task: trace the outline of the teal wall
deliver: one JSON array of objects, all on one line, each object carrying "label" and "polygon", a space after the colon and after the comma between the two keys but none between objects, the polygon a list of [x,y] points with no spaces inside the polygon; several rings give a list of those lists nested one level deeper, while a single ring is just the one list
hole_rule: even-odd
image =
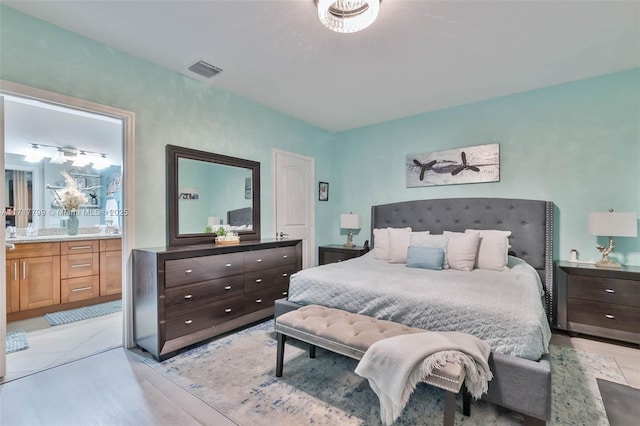
[{"label": "teal wall", "polygon": [[[0,78],[11,81],[131,111],[136,114],[135,154],[136,244],[139,248],[165,244],[166,207],[165,144],[173,144],[261,162],[261,209],[262,237],[275,237],[274,221],[273,147],[315,158],[317,180],[332,180],[332,134],[244,99],[131,56],[6,7],[0,5]],[[321,225],[328,206],[318,206],[316,217]]]},{"label": "teal wall", "polygon": [[[344,212],[352,211],[364,215],[363,231],[353,239],[360,245],[368,236],[370,205],[403,200],[458,197],[506,197],[551,200],[557,205],[558,238],[556,258],[569,259],[570,249],[577,248],[581,260],[601,258],[594,245],[606,243],[606,239],[588,235],[587,228],[588,213],[608,210],[640,212],[640,68],[626,71],[423,114],[354,130],[339,134],[336,143],[340,147],[338,168],[334,179],[342,184],[332,186],[332,193],[338,195],[337,209]],[[406,188],[404,164],[407,154],[453,149],[487,143],[500,143],[500,182],[415,188]],[[640,265],[640,238],[617,238],[613,257],[624,263]],[[335,214],[332,229],[338,229],[338,218]],[[334,232],[336,239],[343,239],[342,235]]]},{"label": "teal wall", "polygon": [[[579,249],[581,259],[599,258],[594,246],[605,241],[587,234],[587,216],[590,211],[640,211],[640,68],[419,115],[334,135],[231,94],[203,84],[20,13],[0,5],[0,78],[132,111],[136,114],[136,242],[139,247],[161,245],[165,240],[165,144],[180,145],[261,162],[262,236],[274,236],[272,148],[277,148],[316,158],[316,181],[330,181],[329,202],[316,202],[316,244],[342,242],[346,237],[339,232],[339,213],[353,211],[363,215],[363,229],[354,239],[359,244],[368,238],[370,205],[401,200],[455,197],[510,197],[554,200],[558,210],[557,258],[568,259],[570,248]],[[405,188],[404,162],[407,154],[464,147],[487,143],[500,143],[501,181],[493,183],[416,188]],[[640,238],[618,238],[615,257],[624,263],[640,265]]]}]

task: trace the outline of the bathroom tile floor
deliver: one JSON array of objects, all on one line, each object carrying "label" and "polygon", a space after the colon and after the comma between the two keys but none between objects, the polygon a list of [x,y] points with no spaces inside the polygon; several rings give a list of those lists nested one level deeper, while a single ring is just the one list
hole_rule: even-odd
[{"label": "bathroom tile floor", "polygon": [[35,318],[7,323],[7,331],[18,330],[23,330],[27,332],[29,348],[25,350],[7,354],[7,370],[4,379],[0,379],[0,383],[7,382],[46,369],[60,365],[122,345],[123,331],[122,312],[53,327],[42,317]]}]

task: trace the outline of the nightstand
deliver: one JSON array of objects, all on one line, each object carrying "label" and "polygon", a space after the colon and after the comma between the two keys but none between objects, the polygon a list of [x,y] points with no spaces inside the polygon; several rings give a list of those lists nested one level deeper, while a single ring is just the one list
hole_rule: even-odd
[{"label": "nightstand", "polygon": [[369,249],[361,246],[355,246],[351,248],[345,247],[342,245],[336,244],[332,245],[319,246],[319,265],[323,265],[343,261],[361,256],[366,253]]},{"label": "nightstand", "polygon": [[572,333],[581,333],[640,344],[640,267],[632,266],[623,266],[617,269],[596,267],[592,264],[576,263],[558,260],[556,267],[557,328]]}]

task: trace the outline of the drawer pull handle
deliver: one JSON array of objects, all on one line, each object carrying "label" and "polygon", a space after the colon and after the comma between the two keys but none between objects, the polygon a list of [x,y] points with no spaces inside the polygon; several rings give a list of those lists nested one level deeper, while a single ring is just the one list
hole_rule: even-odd
[{"label": "drawer pull handle", "polygon": [[186,294],[184,297],[185,300],[189,300],[193,298],[192,294]]},{"label": "drawer pull handle", "polygon": [[86,245],[84,246],[74,246],[70,247],[70,250],[77,250],[86,249],[90,249],[93,247],[90,245]]},{"label": "drawer pull handle", "polygon": [[230,308],[226,308],[224,311],[226,312],[224,313],[230,313],[231,311],[231,309]]},{"label": "drawer pull handle", "polygon": [[611,289],[607,289],[605,290],[607,293],[614,294],[615,292],[615,290]]},{"label": "drawer pull handle", "polygon": [[88,287],[77,288],[71,289],[71,292],[76,292],[81,291],[90,290],[94,287],[90,286],[86,286]]},{"label": "drawer pull handle", "polygon": [[229,286],[226,286],[225,285],[224,290],[229,290],[233,287]]},{"label": "drawer pull handle", "polygon": [[86,267],[91,266],[91,263],[84,263],[82,264],[78,264],[70,265],[71,268]]},{"label": "drawer pull handle", "polygon": [[224,267],[229,267],[233,266],[229,263],[224,265],[226,266]]},{"label": "drawer pull handle", "polygon": [[261,283],[262,281],[262,279],[258,278],[260,279],[256,279],[255,282],[257,283]]},{"label": "drawer pull handle", "polygon": [[282,277],[286,277],[289,275],[287,273],[283,273],[282,276]]},{"label": "drawer pull handle", "polygon": [[287,296],[289,294],[287,293],[289,292],[286,291],[282,292],[283,297],[284,296]]},{"label": "drawer pull handle", "polygon": [[283,258],[286,258],[284,259],[288,258],[288,255],[283,255]]},{"label": "drawer pull handle", "polygon": [[188,325],[192,324],[193,321],[190,319],[188,320],[187,321],[186,319],[185,324]]},{"label": "drawer pull handle", "polygon": [[342,260],[343,259],[338,259],[337,262],[341,262]]},{"label": "drawer pull handle", "polygon": [[260,258],[255,261],[259,263],[262,262],[262,258],[261,260]]},{"label": "drawer pull handle", "polygon": [[187,275],[192,273],[192,270],[190,269],[188,269],[184,271]]},{"label": "drawer pull handle", "polygon": [[14,262],[14,281],[17,281],[18,279],[18,266],[17,262]]},{"label": "drawer pull handle", "polygon": [[608,319],[615,319],[615,316],[614,315],[606,314],[605,313],[605,317]]},{"label": "drawer pull handle", "polygon": [[262,303],[262,299],[256,299],[256,303]]}]

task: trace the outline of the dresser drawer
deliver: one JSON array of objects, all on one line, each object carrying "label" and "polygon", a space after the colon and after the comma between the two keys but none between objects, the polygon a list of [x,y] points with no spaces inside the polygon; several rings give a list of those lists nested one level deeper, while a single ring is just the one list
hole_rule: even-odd
[{"label": "dresser drawer", "polygon": [[245,271],[254,271],[281,265],[292,264],[296,263],[296,247],[283,247],[277,248],[245,252]]},{"label": "dresser drawer", "polygon": [[243,315],[245,311],[244,308],[244,296],[235,296],[237,297],[228,298],[219,304],[202,309],[184,313],[166,319],[166,339],[168,340],[196,332],[203,329],[210,328]]},{"label": "dresser drawer", "polygon": [[258,290],[245,293],[246,305],[247,312],[251,312],[265,308],[270,307],[274,305],[275,300],[287,297],[288,293],[288,285],[278,285],[262,290]]},{"label": "dresser drawer", "polygon": [[624,331],[636,333],[640,333],[640,308],[604,303],[568,298],[567,317],[568,321]]},{"label": "dresser drawer", "polygon": [[60,254],[63,255],[72,254],[91,253],[99,251],[99,240],[81,240],[79,241],[69,241],[60,243]]},{"label": "dresser drawer", "polygon": [[640,283],[631,280],[575,275],[569,275],[568,280],[567,296],[571,298],[589,300],[597,302],[601,302],[640,307]]},{"label": "dresser drawer", "polygon": [[187,259],[167,260],[165,263],[165,287],[171,287],[186,284],[194,283],[232,275],[241,274],[244,269],[244,253],[232,253],[230,254],[195,257]]},{"label": "dresser drawer", "polygon": [[286,265],[278,267],[266,269],[260,271],[248,272],[244,274],[245,291],[259,290],[276,285],[288,287],[289,281],[289,277],[296,272],[296,264],[291,265]]},{"label": "dresser drawer", "polygon": [[61,303],[73,302],[99,297],[99,276],[91,276],[66,279],[62,279],[60,288],[61,294]]},{"label": "dresser drawer", "polygon": [[171,316],[203,308],[203,307],[218,303],[225,298],[244,294],[244,276],[242,274],[234,276],[205,281],[199,283],[173,287],[166,290],[165,297],[165,314]]},{"label": "dresser drawer", "polygon": [[345,253],[326,251],[324,254],[324,264],[337,263],[346,260],[352,259],[358,257],[358,253]]},{"label": "dresser drawer", "polygon": [[71,278],[94,275],[99,275],[99,253],[87,253],[85,254],[79,254],[65,255],[61,256],[61,278]]}]

